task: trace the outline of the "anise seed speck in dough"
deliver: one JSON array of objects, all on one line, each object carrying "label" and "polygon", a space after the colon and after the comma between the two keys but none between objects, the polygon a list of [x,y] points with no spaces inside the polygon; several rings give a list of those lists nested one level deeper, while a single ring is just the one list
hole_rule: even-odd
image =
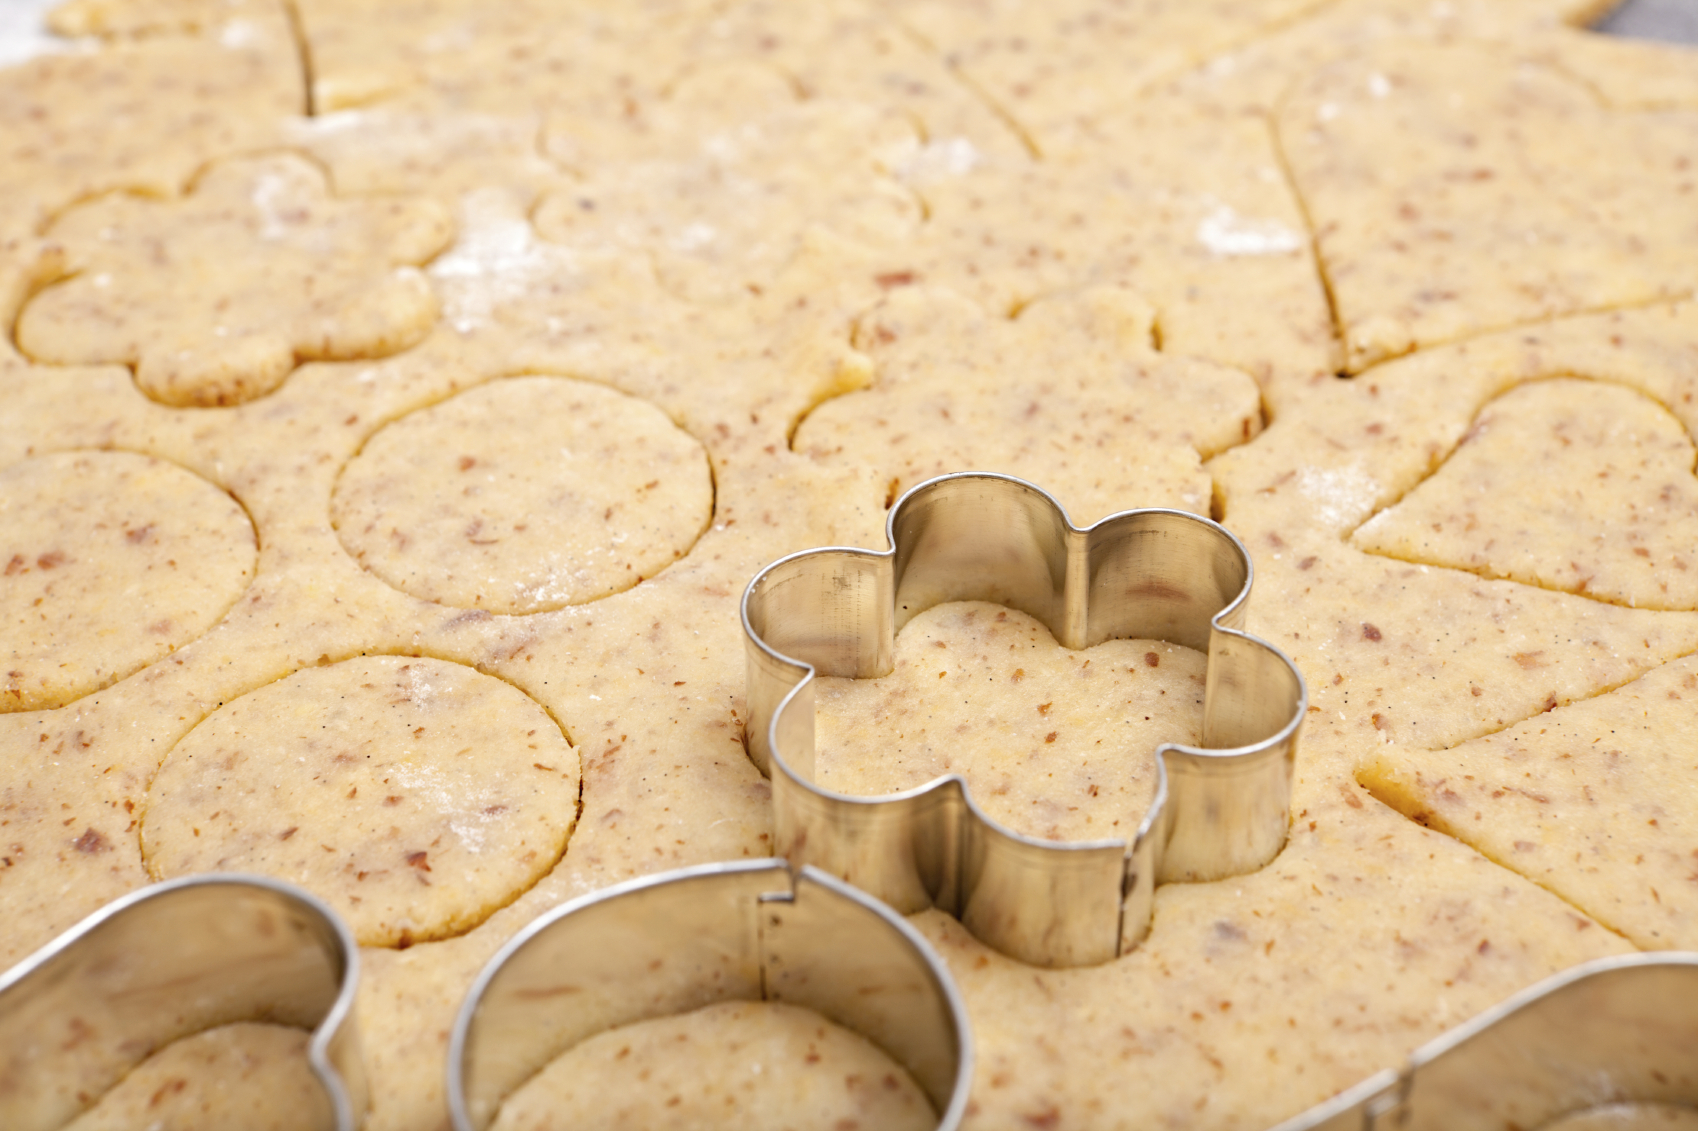
[{"label": "anise seed speck in dough", "polygon": [[150,787],[140,835],[149,870],[160,879],[211,871],[258,872],[305,886],[344,914],[363,946],[403,945],[462,933],[520,894],[557,863],[577,815],[579,755],[546,711],[515,687],[469,668],[429,658],[379,656],[302,670],[221,707],[176,745]]},{"label": "anise seed speck in dough", "polygon": [[689,551],[711,516],[714,483],[702,445],[652,405],[596,383],[553,377],[523,377],[483,385],[392,424],[376,434],[345,470],[334,495],[333,514],[342,542],[364,566],[404,592],[452,606],[501,613],[531,613],[591,601],[629,588],[661,571]]},{"label": "anise seed speck in dough", "polygon": [[171,463],[128,452],[70,451],[29,459],[0,470],[0,694],[0,712],[56,707],[122,678],[194,639],[221,618],[253,579],[257,553],[254,530],[241,505],[217,487]]}]

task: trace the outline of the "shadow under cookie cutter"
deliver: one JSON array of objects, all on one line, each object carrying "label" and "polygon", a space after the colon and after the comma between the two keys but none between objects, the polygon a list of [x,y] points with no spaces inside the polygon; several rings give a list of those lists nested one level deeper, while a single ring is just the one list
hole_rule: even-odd
[{"label": "shadow under cookie cutter", "polygon": [[806,1007],[868,1039],[904,1066],[939,1114],[939,1131],[955,1131],[967,1105],[973,1058],[965,1007],[941,959],[909,924],[866,894],[808,867],[794,873],[782,859],[700,865],[623,883],[564,904],[518,933],[485,967],[462,1006],[450,1037],[448,1095],[454,1131],[482,1131],[493,1122],[504,1099],[558,1055],[593,1035],[624,1025],[733,1000],[771,1000]]},{"label": "shadow under cookie cutter", "polygon": [[[1297,667],[1275,647],[1241,630],[1254,571],[1246,548],[1221,525],[1187,512],[1153,509],[1120,512],[1084,529],[1073,526],[1059,502],[1031,483],[1003,475],[969,472],[934,478],[909,490],[887,516],[888,551],[832,547],[805,551],[773,562],[752,579],[741,602],[747,659],[748,747],[752,760],[771,778],[778,854],[844,878],[905,913],[939,906],[986,944],[1025,963],[1052,967],[1102,963],[1133,949],[1148,932],[1157,882],[1215,880],[1255,870],[1274,858],[1286,840],[1296,743],[1307,705],[1307,689]],[[875,797],[844,795],[814,784],[815,674],[870,679],[894,670],[894,635],[916,614],[945,601],[988,600],[1033,615],[1066,647],[1079,650],[1113,638],[1154,638],[1208,652],[1201,747],[1167,743],[1157,748],[1158,783],[1150,808],[1132,841],[1049,842],[1014,833],[980,810],[957,774],[905,792]]]},{"label": "shadow under cookie cutter", "polygon": [[307,1058],[321,1090],[287,1099],[306,1108],[323,1131],[356,1131],[368,1110],[366,1080],[353,1013],[359,964],[357,944],[341,919],[324,902],[290,885],[261,876],[220,874],[186,877],[149,886],[105,905],[0,977],[0,1125],[11,1131],[49,1131],[71,1121],[145,1058],[174,1040],[238,1021],[261,1021],[312,1029]]},{"label": "shadow under cookie cutter", "polygon": [[1533,986],[1416,1050],[1402,1071],[1387,1069],[1278,1127],[1274,1131],[1488,1131],[1516,1128],[1538,1129],[1566,1116],[1622,1103],[1662,1103],[1698,1108],[1698,953],[1616,956],[1589,962]]}]

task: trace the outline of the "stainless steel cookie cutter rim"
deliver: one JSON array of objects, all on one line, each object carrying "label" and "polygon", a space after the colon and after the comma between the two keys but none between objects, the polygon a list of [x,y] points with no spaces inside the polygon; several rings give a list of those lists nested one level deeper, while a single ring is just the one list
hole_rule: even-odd
[{"label": "stainless steel cookie cutter rim", "polygon": [[[779,858],[698,865],[626,881],[568,901],[528,924],[492,957],[469,989],[451,1029],[448,1054],[448,1102],[454,1131],[481,1131],[492,1123],[506,1097],[556,1056],[593,1035],[618,1026],[728,1000],[777,1000],[807,1006],[879,1045],[908,1070],[939,1112],[939,1131],[955,1131],[966,1111],[973,1068],[973,1045],[965,1005],[946,966],[920,933],[885,905],[849,885],[809,867],[796,870]],[[494,1008],[514,1013],[513,1000],[583,1000],[575,990],[525,990],[514,961],[574,917],[588,923],[613,920],[623,902],[693,892],[745,903],[747,937],[715,940],[753,960],[753,976],[738,988],[734,970],[730,992],[717,971],[684,970],[687,994],[662,1004],[663,987],[646,1007],[623,1000],[616,1011],[586,1025],[558,1026],[554,1033],[523,1030],[527,1062],[491,1085],[484,1077],[501,1074],[501,1049],[485,1055],[479,1043],[500,1043],[501,1033],[483,1034]],[[814,979],[804,963],[789,962],[766,942],[766,919],[784,905],[809,904],[824,912],[823,899],[851,912],[850,936],[859,924],[876,923],[875,945],[853,952],[874,963],[875,985],[870,987],[851,968],[843,978]],[[890,1047],[892,1032],[873,1033],[818,998],[839,991],[865,1012],[881,993],[888,999],[895,979],[877,952],[879,943],[895,943],[902,958],[924,975],[920,991],[932,999],[916,1004],[920,1024],[906,1026],[896,1040],[909,1042],[908,1057]],[[674,952],[704,941],[700,932],[668,940],[660,922],[639,922],[636,937],[659,952]],[[639,967],[642,979],[662,980],[654,966],[621,950],[615,954]],[[496,999],[491,989],[517,976],[521,981],[506,1003]],[[536,1015],[558,1012],[551,1007],[528,1007]],[[822,937],[841,943],[836,931]]]},{"label": "stainless steel cookie cutter rim", "polygon": [[64,968],[88,940],[98,940],[105,932],[124,929],[124,921],[135,919],[137,910],[152,906],[157,913],[182,900],[183,893],[206,893],[225,888],[260,892],[305,911],[338,986],[336,992],[312,1031],[307,1050],[308,1065],[323,1093],[329,1125],[337,1131],[355,1131],[363,1124],[368,1105],[367,1083],[354,1012],[360,968],[358,945],[345,923],[326,903],[305,890],[267,876],[232,873],[213,873],[183,877],[152,884],[107,903],[0,975],[0,1032],[7,996],[28,987],[38,977],[65,977]]},{"label": "stainless steel cookie cutter rim", "polygon": [[[1261,867],[1276,854],[1287,833],[1295,745],[1307,708],[1307,689],[1296,666],[1278,648],[1242,630],[1254,568],[1244,544],[1218,523],[1187,512],[1156,508],[1119,512],[1083,529],[1072,524],[1060,502],[1030,483],[998,473],[962,472],[925,481],[907,492],[886,517],[887,550],[829,546],[790,554],[761,570],[745,590],[741,610],[748,663],[748,745],[752,760],[773,779],[779,852],[856,882],[906,913],[934,904],[959,915],[972,932],[1005,953],[1033,964],[1063,966],[1105,961],[1132,948],[1147,933],[1156,882],[1216,879]],[[842,794],[812,782],[814,676],[818,673],[863,678],[889,672],[894,635],[908,617],[943,600],[988,599],[1034,614],[1066,647],[1081,648],[1115,637],[1157,637],[1208,650],[1203,746],[1163,743],[1157,750],[1157,789],[1141,826],[1131,839],[1053,843],[1017,834],[983,813],[958,775],[947,775],[913,789],[869,798]],[[1001,511],[1029,542],[954,521],[956,537],[986,542],[985,561],[966,562],[982,583],[905,607],[899,600],[929,524],[944,504]],[[1046,869],[1072,874],[1077,889],[1023,924],[1010,891],[1042,896],[1042,886],[1019,875]],[[1149,590],[1149,618],[1165,631],[1122,631],[1127,622],[1150,627],[1102,584],[1123,574]],[[1115,860],[1120,891],[1114,923],[1082,926],[1063,903],[1103,905]],[[1198,576],[1164,576],[1143,542],[1164,540],[1197,567]],[[1028,593],[1001,577],[984,578],[1007,564],[1028,574]],[[800,617],[824,623],[811,637],[777,622]],[[912,819],[881,821],[864,815],[877,808],[905,810]],[[783,590],[811,584],[816,592],[797,600]],[[1234,683],[1239,686],[1244,710],[1228,711]],[[908,838],[908,852],[874,841]],[[976,891],[1002,890],[974,908]],[[1179,609],[1201,599],[1207,608]]]},{"label": "stainless steel cookie cutter rim", "polygon": [[[1583,963],[1528,987],[1416,1049],[1400,1069],[1384,1069],[1272,1129],[1276,1131],[1497,1131],[1505,1126],[1537,1127],[1598,1104],[1626,1102],[1673,1102],[1698,1109],[1698,956],[1698,952],[1653,952],[1614,956]],[[1653,1047],[1629,1048],[1636,1039]],[[1493,1103],[1521,1105],[1508,1110]]]}]

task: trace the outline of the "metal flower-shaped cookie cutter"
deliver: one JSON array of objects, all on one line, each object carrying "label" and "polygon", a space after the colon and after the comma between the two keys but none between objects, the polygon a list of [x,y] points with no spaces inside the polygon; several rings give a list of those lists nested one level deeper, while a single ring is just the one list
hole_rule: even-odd
[{"label": "metal flower-shaped cookie cutter", "polygon": [[463,1003],[450,1038],[448,1095],[455,1131],[481,1131],[493,1122],[504,1099],[557,1055],[600,1032],[729,1000],[774,1000],[808,1008],[872,1041],[904,1066],[940,1114],[939,1131],[955,1131],[966,1107],[973,1059],[966,1011],[947,970],[923,938],[900,917],[862,892],[810,868],[793,874],[784,860],[770,859],[685,868],[620,884],[563,905],[528,925],[489,962]]},{"label": "metal flower-shaped cookie cutter", "polygon": [[1415,1051],[1403,1071],[1385,1070],[1275,1129],[1279,1131],[1499,1131],[1505,1128],[1539,1128],[1565,1116],[1627,1102],[1698,1106],[1698,953],[1622,955],[1586,963],[1529,988]]},{"label": "metal flower-shaped cookie cutter", "polygon": [[[1132,949],[1147,934],[1156,882],[1217,879],[1257,869],[1277,854],[1287,836],[1294,753],[1307,704],[1306,685],[1294,664],[1275,647],[1241,630],[1253,574],[1246,548],[1218,523],[1185,512],[1152,509],[1121,512],[1084,529],[1074,527],[1057,500],[1028,482],[990,473],[960,473],[925,481],[905,494],[887,517],[888,551],[825,547],[781,558],[752,579],[741,604],[747,656],[748,746],[752,759],[772,780],[778,852],[853,882],[906,914],[934,905],[956,915],[980,940],[1021,961],[1045,967],[1101,963]],[[814,674],[874,678],[893,670],[894,634],[912,617],[939,602],[986,599],[1033,615],[1067,648],[1081,649],[1112,638],[1156,638],[1208,652],[1201,748],[1171,743],[1159,746],[1156,795],[1133,841],[1052,843],[1013,833],[980,811],[959,776],[946,776],[911,791],[880,797],[849,797],[814,784]]]},{"label": "metal flower-shaped cookie cutter", "polygon": [[317,1128],[355,1131],[367,1111],[366,1080],[353,1013],[358,970],[358,948],[349,930],[329,907],[304,891],[266,877],[222,874],[190,877],[152,885],[107,904],[0,977],[0,1125],[11,1131],[48,1131],[69,1121],[149,1055],[177,1038],[236,1021],[258,1020],[314,1029],[307,1056],[321,1090],[288,1100],[308,1109]]}]

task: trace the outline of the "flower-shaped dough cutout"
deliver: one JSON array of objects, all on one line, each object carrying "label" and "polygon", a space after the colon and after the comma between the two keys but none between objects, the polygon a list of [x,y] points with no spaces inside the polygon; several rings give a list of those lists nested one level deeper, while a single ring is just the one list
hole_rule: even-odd
[{"label": "flower-shaped dough cutout", "polygon": [[73,451],[28,459],[0,471],[0,651],[0,712],[52,708],[104,687],[169,654],[209,629],[238,599],[255,574],[257,547],[253,526],[240,504],[216,486],[171,463],[127,452]]},{"label": "flower-shaped dough cutout", "polygon": [[1129,836],[1156,795],[1156,748],[1163,742],[1200,743],[1206,655],[1197,650],[1157,640],[1115,639],[1076,652],[1062,647],[1040,621],[1024,613],[979,601],[937,605],[913,618],[896,637],[893,671],[876,679],[819,678],[816,771],[820,785],[861,797],[911,790],[945,774],[960,773],[984,812],[1017,833],[1045,840],[1076,841]]},{"label": "flower-shaped dough cutout", "polygon": [[713,477],[702,445],[652,405],[602,385],[557,377],[537,376],[497,380],[401,419],[378,432],[344,471],[333,496],[332,516],[343,544],[367,568],[398,589],[426,600],[499,613],[533,613],[590,601],[630,588],[682,558],[707,526],[713,507]]},{"label": "flower-shaped dough cutout", "polygon": [[516,687],[459,664],[419,657],[371,656],[297,672],[226,703],[173,747],[150,786],[140,839],[148,869],[159,879],[210,871],[255,872],[299,884],[343,913],[362,946],[398,946],[461,934],[516,898],[559,861],[576,818],[580,771],[578,753],[546,710]]},{"label": "flower-shaped dough cutout", "polygon": [[1403,560],[1460,569],[1644,609],[1698,609],[1698,480],[1692,472],[1698,452],[1681,422],[1645,394],[1617,385],[1561,377],[1518,387],[1489,403],[1455,451],[1430,478],[1356,530],[1351,540],[1358,548]]},{"label": "flower-shaped dough cutout", "polygon": [[36,361],[60,364],[128,363],[134,366],[138,385],[152,399],[174,406],[228,405],[247,401],[274,389],[300,361],[384,356],[419,342],[435,324],[439,301],[419,268],[450,242],[453,223],[440,205],[427,200],[334,198],[319,167],[293,154],[277,154],[224,162],[209,169],[186,198],[162,201],[127,195],[109,195],[70,210],[49,231],[66,244],[75,275],[42,291],[24,309],[17,325],[18,346]]},{"label": "flower-shaped dough cutout", "polygon": [[877,468],[888,480],[892,498],[930,476],[961,468],[994,468],[1046,485],[1080,520],[1088,522],[1129,505],[1175,507],[1206,515],[1211,505],[1211,483],[1199,460],[1253,437],[1261,428],[1259,390],[1249,374],[1212,363],[1162,354],[1152,347],[1151,309],[1128,290],[1103,288],[1040,300],[1012,320],[993,316],[947,290],[901,286],[863,320],[856,343],[874,359],[878,375],[875,387],[828,401],[809,415],[795,434],[794,449],[825,461],[852,460]]}]

